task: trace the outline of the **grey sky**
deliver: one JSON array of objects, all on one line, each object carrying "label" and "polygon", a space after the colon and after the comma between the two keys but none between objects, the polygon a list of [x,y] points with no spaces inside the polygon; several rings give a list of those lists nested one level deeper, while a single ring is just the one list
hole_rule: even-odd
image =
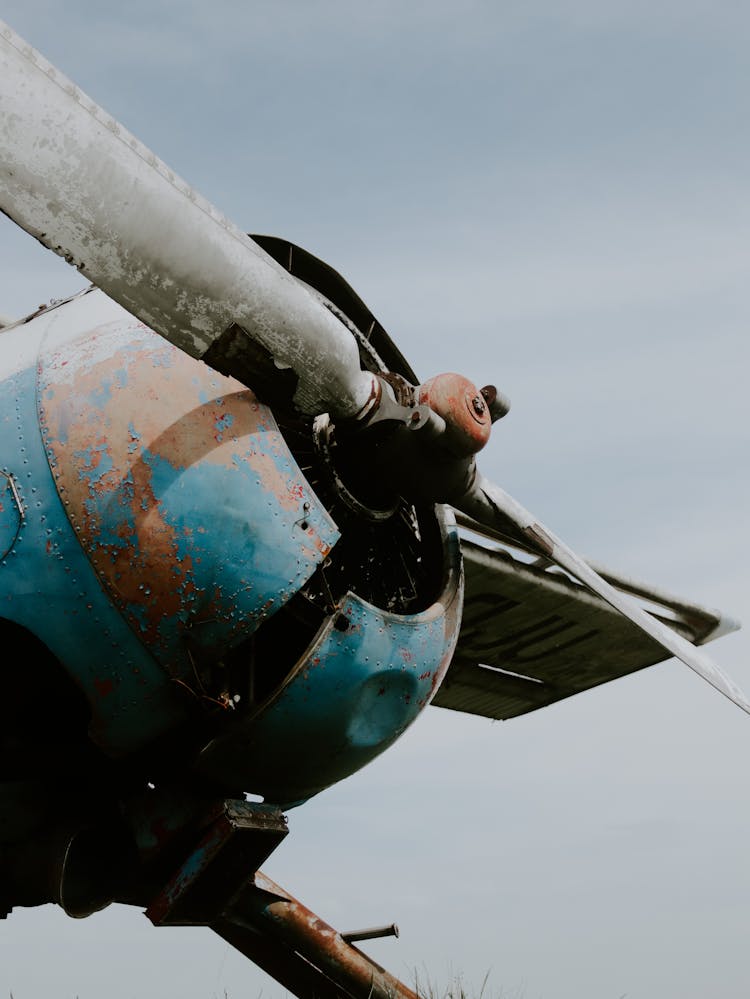
[{"label": "grey sky", "polygon": [[[458,369],[482,384],[494,380],[511,398],[514,410],[497,430],[480,466],[583,554],[699,601],[747,618],[750,605],[749,445],[750,13],[743,3],[475,2],[256,2],[7,2],[2,17],[239,225],[297,241],[344,272],[422,376]],[[341,930],[396,920],[402,938],[370,945],[370,952],[396,974],[428,976],[440,986],[458,973],[477,990],[489,969],[488,994],[529,999],[745,999],[748,983],[750,719],[675,661],[503,725],[431,708],[395,747],[360,774],[290,814],[291,835],[265,869]],[[140,913],[116,908],[78,923],[51,909],[16,911],[0,928],[0,992],[21,999],[201,999],[282,994],[282,990],[205,930],[154,930]],[[7,222],[0,227],[0,313],[19,314],[83,286],[79,276]],[[746,630],[709,648],[725,670],[750,691],[750,617]]]}]

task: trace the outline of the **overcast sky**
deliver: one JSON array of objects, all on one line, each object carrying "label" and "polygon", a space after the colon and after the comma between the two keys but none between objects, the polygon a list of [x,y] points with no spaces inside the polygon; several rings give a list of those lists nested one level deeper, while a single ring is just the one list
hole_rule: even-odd
[{"label": "overcast sky", "polygon": [[[750,691],[749,445],[750,8],[742,2],[566,2],[342,2],[338,0],[215,0],[211,3],[4,0],[2,17],[242,228],[289,238],[327,260],[349,278],[422,377],[450,369],[499,386],[513,400],[512,414],[497,428],[480,466],[585,556],[747,620],[748,628],[709,647],[717,662]],[[750,985],[746,953],[750,920],[750,719],[680,664],[675,661],[504,724],[430,708],[396,746],[368,768],[289,815],[291,834],[265,867],[268,873],[342,931],[396,920],[402,937],[368,946],[375,958],[408,981],[416,971],[440,988],[460,974],[469,989],[505,999],[745,999]],[[202,999],[283,996],[283,990],[206,929],[155,930],[138,911],[115,907],[79,923],[50,908],[16,911],[0,927],[0,995],[24,999]],[[5,220],[0,226],[0,314],[18,315],[84,286],[82,278]]]}]

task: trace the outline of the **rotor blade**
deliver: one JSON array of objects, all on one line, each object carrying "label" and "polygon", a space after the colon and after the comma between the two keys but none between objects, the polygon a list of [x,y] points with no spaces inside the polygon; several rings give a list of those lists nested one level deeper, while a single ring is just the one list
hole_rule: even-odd
[{"label": "rotor blade", "polygon": [[67,260],[117,302],[178,347],[199,359],[230,324],[238,324],[266,349],[279,367],[291,367],[298,378],[295,400],[300,409],[314,415],[325,411],[340,417],[355,416],[367,406],[376,390],[372,375],[361,370],[357,343],[343,324],[259,246],[191,188],[8,27],[0,21],[0,209],[43,244]]},{"label": "rotor blade", "polygon": [[750,714],[750,703],[741,690],[701,651],[674,631],[643,610],[635,601],[609,584],[563,542],[538,522],[531,513],[498,486],[478,474],[473,487],[455,506],[480,523],[503,530],[511,536],[515,536],[567,571],[638,626],[670,653],[678,658],[743,710]]}]

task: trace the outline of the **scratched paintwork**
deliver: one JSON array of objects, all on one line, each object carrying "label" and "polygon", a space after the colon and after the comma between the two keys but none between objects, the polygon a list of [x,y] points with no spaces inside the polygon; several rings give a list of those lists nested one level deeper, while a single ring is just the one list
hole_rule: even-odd
[{"label": "scratched paintwork", "polygon": [[10,472],[0,470],[0,558],[5,557],[12,548],[20,530],[22,513],[19,503],[19,498],[15,481]]},{"label": "scratched paintwork", "polygon": [[[180,726],[188,716],[183,694],[173,683],[190,669],[182,637],[188,633],[216,653],[246,635],[301,587],[339,535],[294,462],[269,413],[242,387],[168,345],[95,291],[5,334],[11,353],[0,396],[0,467],[13,474],[27,516],[0,567],[0,613],[40,636],[85,693],[92,710],[91,735],[111,754],[125,754]],[[230,713],[204,762],[220,784],[251,788],[253,780],[281,797],[303,798],[355,771],[391,744],[431,699],[442,678],[455,641],[461,596],[458,543],[453,526],[448,531],[441,598],[423,614],[402,617],[385,613],[351,595],[323,627],[308,654],[294,666],[281,690],[261,710]],[[15,523],[7,492],[1,495],[9,532]]]},{"label": "scratched paintwork", "polygon": [[[184,721],[185,713],[166,674],[114,608],[80,546],[54,484],[39,431],[36,407],[36,371],[28,366],[0,382],[0,467],[13,473],[26,514],[11,548],[0,561],[0,616],[27,628],[45,643],[84,692],[91,707],[91,735],[96,742],[112,755],[121,755],[140,748],[165,731]],[[17,668],[16,658],[7,656],[0,661],[0,675],[3,668]],[[29,664],[29,698],[34,699],[33,666]],[[35,340],[31,324],[23,330],[28,339]]]},{"label": "scratched paintwork", "polygon": [[80,541],[96,571],[133,628],[160,662],[177,676],[191,671],[183,639],[187,627],[198,642],[219,656],[275,611],[307,580],[338,538],[337,529],[299,472],[269,410],[237,382],[216,373],[131,319],[96,330],[73,346],[45,356],[39,366],[40,422],[55,482]]},{"label": "scratched paintwork", "polygon": [[199,766],[207,774],[239,785],[285,807],[296,804],[360,769],[390,746],[432,700],[448,667],[457,638],[463,594],[463,581],[455,527],[446,528],[444,588],[439,599],[424,612],[403,616],[384,611],[349,593],[335,616],[330,618],[276,695],[253,717],[236,725],[231,733],[218,738],[203,752]]}]

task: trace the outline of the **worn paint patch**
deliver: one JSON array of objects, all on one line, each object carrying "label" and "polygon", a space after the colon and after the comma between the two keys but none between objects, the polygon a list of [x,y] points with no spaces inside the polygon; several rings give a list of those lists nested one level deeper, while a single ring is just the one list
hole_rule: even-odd
[{"label": "worn paint patch", "polygon": [[298,469],[269,410],[240,384],[217,373],[168,344],[140,324],[124,322],[103,329],[65,351],[45,358],[40,368],[40,418],[52,472],[83,547],[99,575],[137,633],[164,665],[178,672],[189,667],[181,637],[186,627],[198,624],[214,649],[228,648],[280,607],[308,578],[338,538],[338,532]]},{"label": "worn paint patch", "polygon": [[[201,765],[205,772],[285,806],[299,802],[357,771],[385,750],[407,729],[431,700],[448,667],[458,635],[463,592],[457,536],[453,530],[446,540],[446,579],[441,598],[423,613],[401,616],[381,610],[350,593],[270,703],[264,704],[257,714],[234,725],[231,732],[219,738],[204,752]],[[343,616],[349,624],[343,630],[334,624]]]},{"label": "worn paint patch", "polygon": [[[12,620],[42,641],[85,695],[91,708],[90,733],[93,740],[114,757],[140,748],[185,719],[183,701],[175,695],[175,686],[143,645],[139,643],[104,589],[79,545],[64,501],[58,493],[39,431],[37,404],[37,372],[34,364],[5,378],[0,385],[0,468],[11,468],[17,460],[23,471],[17,485],[24,516],[12,530],[13,543],[0,561],[0,616]],[[15,515],[7,493],[3,492],[3,516]],[[25,329],[28,338],[36,339],[33,321]],[[6,656],[0,663],[12,669],[13,659]]]}]

